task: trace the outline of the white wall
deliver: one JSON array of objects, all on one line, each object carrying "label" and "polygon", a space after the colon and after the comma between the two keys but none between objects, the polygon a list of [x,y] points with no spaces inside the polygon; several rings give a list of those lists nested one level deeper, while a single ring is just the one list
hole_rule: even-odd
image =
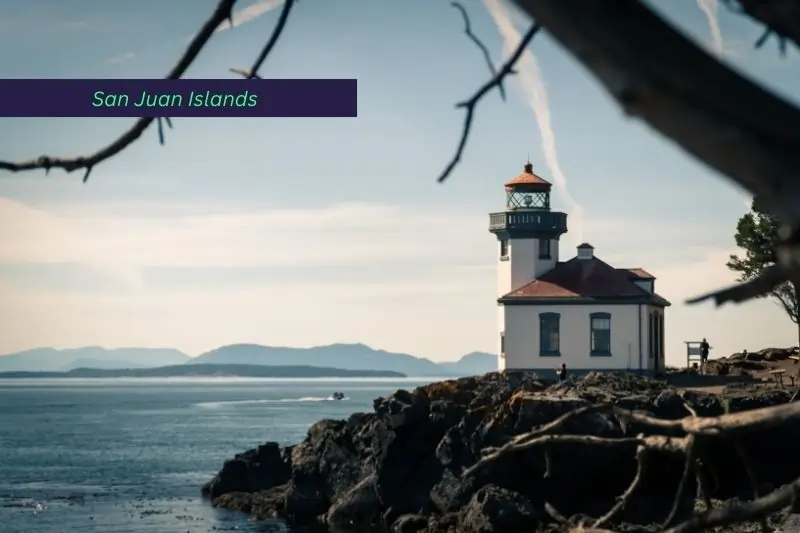
[{"label": "white wall", "polygon": [[[501,307],[505,320],[505,369],[542,369],[551,370],[565,363],[568,369],[600,369],[639,370],[639,328],[640,306],[643,317],[642,326],[642,368],[647,370],[647,357],[646,322],[647,306],[631,305],[565,305],[561,306],[510,305]],[[590,357],[590,313],[605,312],[611,314],[611,339],[612,357]],[[560,347],[561,357],[540,357],[539,352],[539,313],[560,313]]]},{"label": "white wall", "polygon": [[511,272],[511,263],[510,258],[501,260],[500,257],[500,244],[498,240],[497,254],[498,262],[497,294],[498,298],[512,291]]},{"label": "white wall", "polygon": [[559,241],[555,239],[551,240],[551,259],[539,259],[539,238],[518,239],[508,240],[508,260],[500,260],[500,245],[499,240],[497,245],[498,269],[498,298],[521,287],[554,268],[558,261],[559,254],[558,247]]}]

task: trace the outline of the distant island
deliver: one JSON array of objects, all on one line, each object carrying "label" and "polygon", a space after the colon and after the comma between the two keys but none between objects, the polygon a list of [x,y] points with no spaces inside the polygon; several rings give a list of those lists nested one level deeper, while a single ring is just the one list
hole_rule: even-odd
[{"label": "distant island", "polygon": [[228,377],[273,378],[403,378],[407,376],[397,372],[378,370],[351,370],[335,368],[296,365],[292,366],[282,366],[223,364],[184,364],[150,368],[140,368],[118,369],[78,368],[66,371],[12,371],[0,372],[0,379],[49,378],[151,378],[174,377]]},{"label": "distant island", "polygon": [[408,354],[385,351],[358,343],[339,343],[307,348],[268,346],[255,344],[236,344],[219,347],[194,357],[172,348],[129,347],[112,349],[94,346],[66,349],[58,349],[50,347],[38,348],[0,356],[0,372],[40,372],[63,373],[78,369],[120,370],[128,373],[132,371],[186,365],[242,365],[280,367],[309,367],[332,368],[354,371],[387,371],[415,377],[459,377],[483,374],[497,369],[497,355],[481,352],[473,352],[465,355],[456,361],[436,362],[429,359]]}]

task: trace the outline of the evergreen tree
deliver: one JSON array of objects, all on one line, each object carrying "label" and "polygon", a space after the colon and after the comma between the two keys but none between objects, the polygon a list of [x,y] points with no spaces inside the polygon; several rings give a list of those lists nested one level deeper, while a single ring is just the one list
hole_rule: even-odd
[{"label": "evergreen tree", "polygon": [[[759,275],[766,268],[777,262],[775,250],[778,239],[778,224],[774,217],[761,211],[754,199],[750,211],[740,218],[737,224],[735,239],[737,246],[745,251],[743,256],[731,255],[727,265],[729,269],[740,273],[739,281],[748,281]],[[789,282],[780,285],[767,296],[776,299],[789,317],[798,326],[798,337],[800,340],[800,305],[798,301],[800,292],[800,287]]]}]

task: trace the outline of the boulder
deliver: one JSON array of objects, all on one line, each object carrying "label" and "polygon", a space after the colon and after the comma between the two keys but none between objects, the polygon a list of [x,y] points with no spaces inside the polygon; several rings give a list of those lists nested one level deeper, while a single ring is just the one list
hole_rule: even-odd
[{"label": "boulder", "polygon": [[202,494],[207,497],[214,498],[223,494],[232,493],[251,493],[269,489],[288,481],[292,470],[285,453],[276,442],[268,442],[256,448],[237,455],[224,463],[222,469],[207,483],[202,488]]}]

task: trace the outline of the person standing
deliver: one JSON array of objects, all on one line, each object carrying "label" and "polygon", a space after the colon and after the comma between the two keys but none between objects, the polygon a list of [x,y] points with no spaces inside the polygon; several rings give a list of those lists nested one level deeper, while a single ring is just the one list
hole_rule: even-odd
[{"label": "person standing", "polygon": [[706,366],[708,361],[709,353],[711,347],[704,337],[699,348],[700,352],[701,364],[701,374],[706,374]]},{"label": "person standing", "polygon": [[558,377],[560,382],[564,382],[565,381],[567,377],[567,373],[566,364],[562,363],[560,368],[556,368],[556,373]]}]

